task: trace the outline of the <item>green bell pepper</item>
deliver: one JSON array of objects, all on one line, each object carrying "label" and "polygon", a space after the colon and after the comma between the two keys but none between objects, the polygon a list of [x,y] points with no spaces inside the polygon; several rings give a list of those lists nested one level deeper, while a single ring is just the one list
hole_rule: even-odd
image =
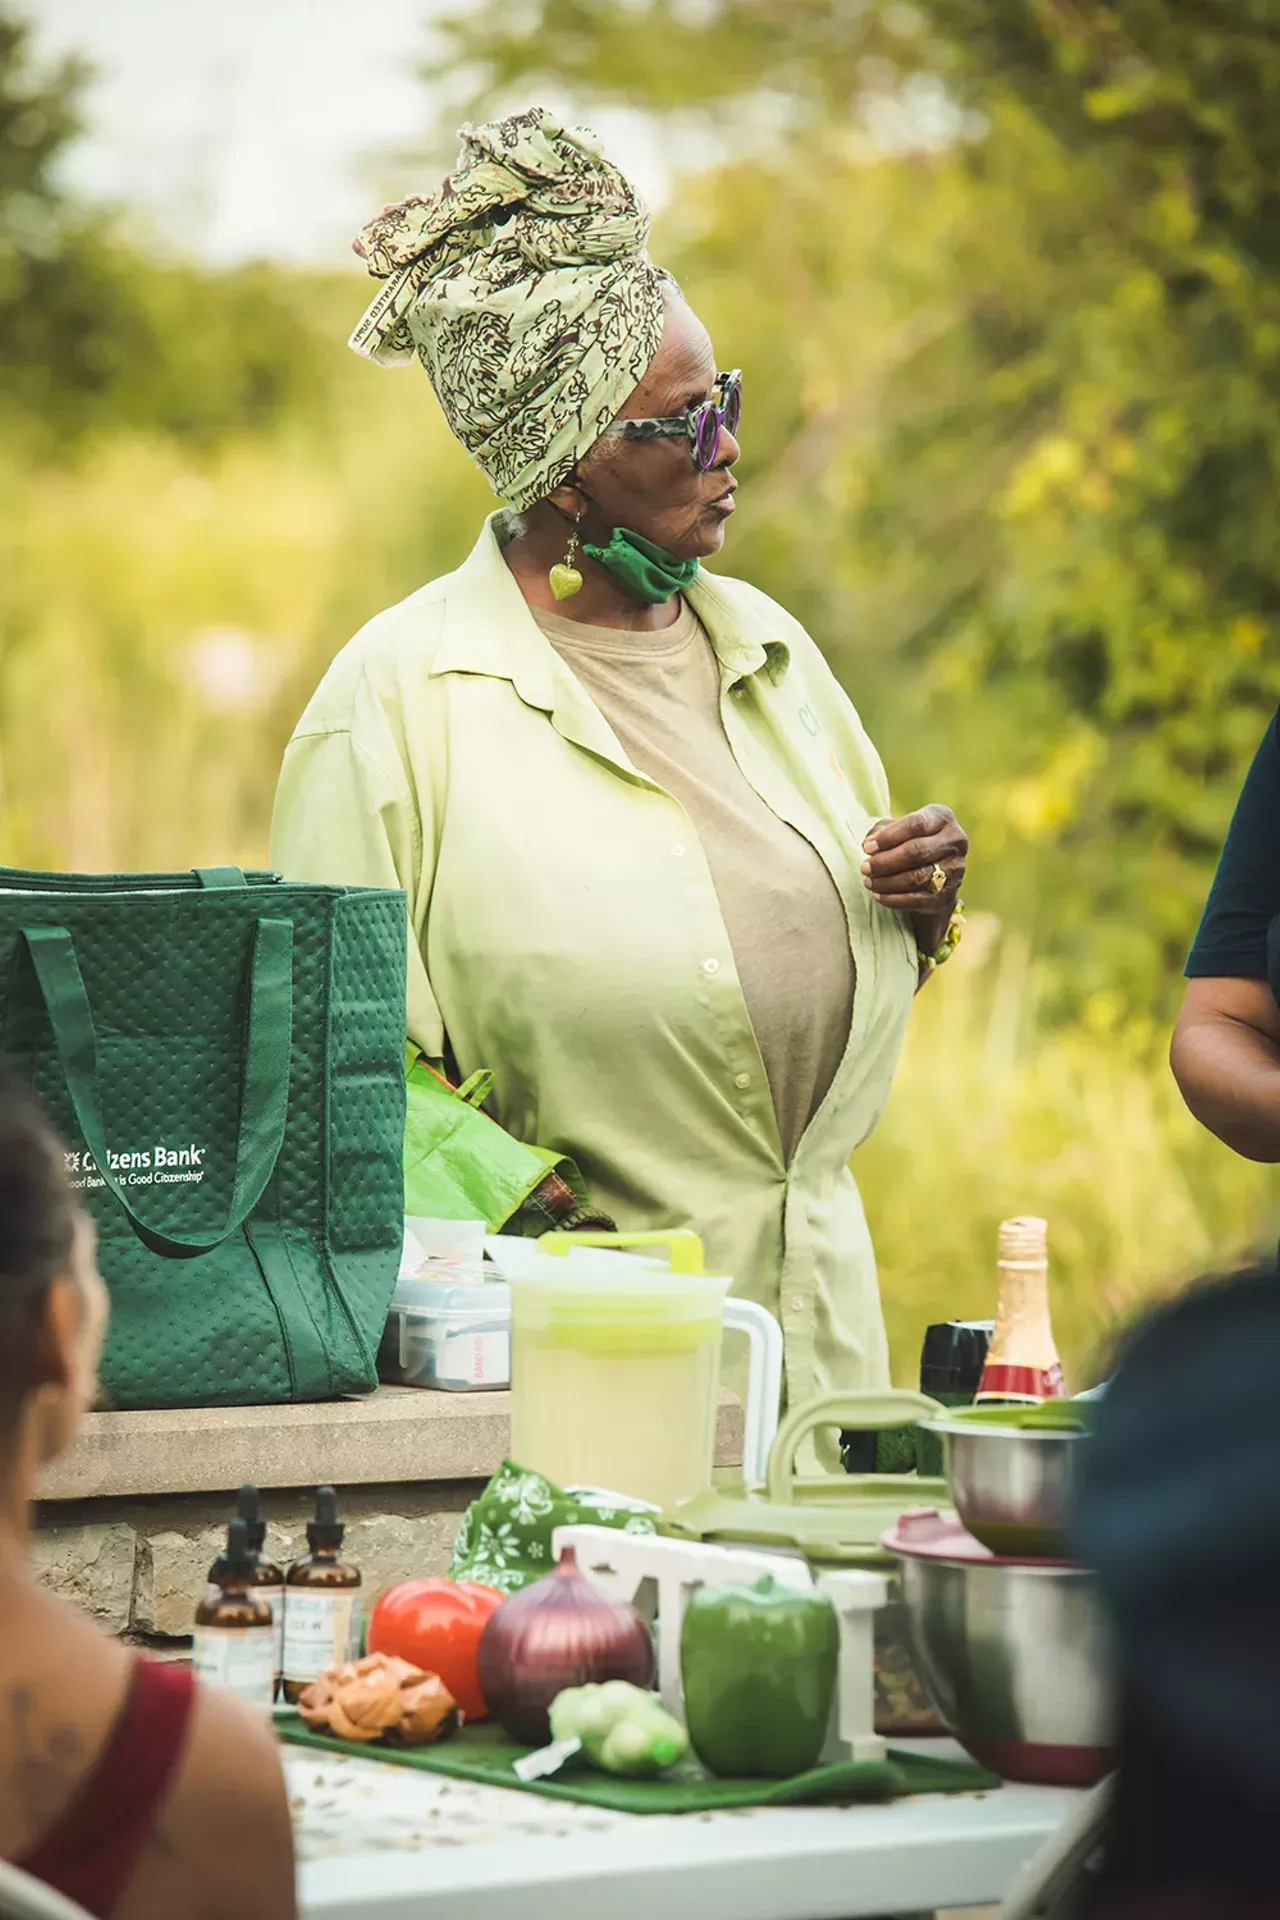
[{"label": "green bell pepper", "polygon": [[754,1583],[700,1587],[689,1599],[681,1631],[681,1659],[687,1727],[696,1755],[711,1772],[724,1777],[786,1777],[809,1769],[818,1761],[824,1742],[837,1681],[840,1629],[830,1597],[813,1589],[784,1588],[768,1574]]}]

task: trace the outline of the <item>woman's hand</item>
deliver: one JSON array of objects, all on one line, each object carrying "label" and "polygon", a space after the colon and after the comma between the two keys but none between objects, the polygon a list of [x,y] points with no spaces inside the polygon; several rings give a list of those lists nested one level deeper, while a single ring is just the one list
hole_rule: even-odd
[{"label": "woman's hand", "polygon": [[[969,839],[950,808],[933,803],[904,817],[877,822],[864,840],[862,872],[865,885],[879,904],[899,912],[936,914],[944,908],[949,919],[964,876]],[[944,883],[939,887],[935,869],[941,869]]]},{"label": "woman's hand", "polygon": [[864,840],[863,883],[878,904],[910,917],[919,950],[927,954],[940,944],[955,909],[966,866],[969,839],[950,808],[933,803],[904,817],[876,822]]}]

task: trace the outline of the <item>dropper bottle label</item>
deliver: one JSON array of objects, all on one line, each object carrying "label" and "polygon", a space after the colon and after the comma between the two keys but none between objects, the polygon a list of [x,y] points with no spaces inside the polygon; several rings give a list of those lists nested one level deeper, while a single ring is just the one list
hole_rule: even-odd
[{"label": "dropper bottle label", "polygon": [[269,1710],[274,1702],[277,1678],[274,1627],[268,1618],[265,1623],[252,1627],[201,1625],[195,1628],[192,1665],[200,1680],[220,1687],[247,1704]]},{"label": "dropper bottle label", "polygon": [[327,1667],[347,1661],[354,1653],[356,1594],[349,1590],[319,1590],[294,1586],[287,1591],[283,1664],[284,1679],[290,1683],[309,1682],[318,1678]]}]

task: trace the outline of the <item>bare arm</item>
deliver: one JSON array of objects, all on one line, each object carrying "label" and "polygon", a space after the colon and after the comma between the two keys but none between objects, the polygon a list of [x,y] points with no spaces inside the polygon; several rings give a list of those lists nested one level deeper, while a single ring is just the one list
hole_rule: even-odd
[{"label": "bare arm", "polygon": [[277,1743],[267,1719],[214,1687],[203,1687],[197,1701],[188,1749],[174,1792],[164,1808],[132,1882],[116,1912],[116,1920],[247,1920],[296,1920],[296,1904],[291,1823]]},{"label": "bare arm", "polygon": [[1239,1155],[1258,1162],[1280,1163],[1280,1012],[1265,980],[1228,977],[1202,977],[1190,979],[1171,1042],[1171,1066],[1188,1108],[1202,1124]]}]

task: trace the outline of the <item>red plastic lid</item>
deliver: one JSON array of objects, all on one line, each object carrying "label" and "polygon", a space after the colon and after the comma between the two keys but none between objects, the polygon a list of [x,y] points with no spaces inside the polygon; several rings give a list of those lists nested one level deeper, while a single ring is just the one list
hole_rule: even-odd
[{"label": "red plastic lid", "polygon": [[886,1550],[904,1557],[970,1563],[1012,1564],[1047,1567],[1073,1567],[1079,1564],[1068,1560],[1037,1559],[1027,1556],[996,1556],[970,1533],[956,1517],[933,1508],[914,1508],[903,1513],[896,1527],[890,1529],[881,1536],[881,1544]]}]

